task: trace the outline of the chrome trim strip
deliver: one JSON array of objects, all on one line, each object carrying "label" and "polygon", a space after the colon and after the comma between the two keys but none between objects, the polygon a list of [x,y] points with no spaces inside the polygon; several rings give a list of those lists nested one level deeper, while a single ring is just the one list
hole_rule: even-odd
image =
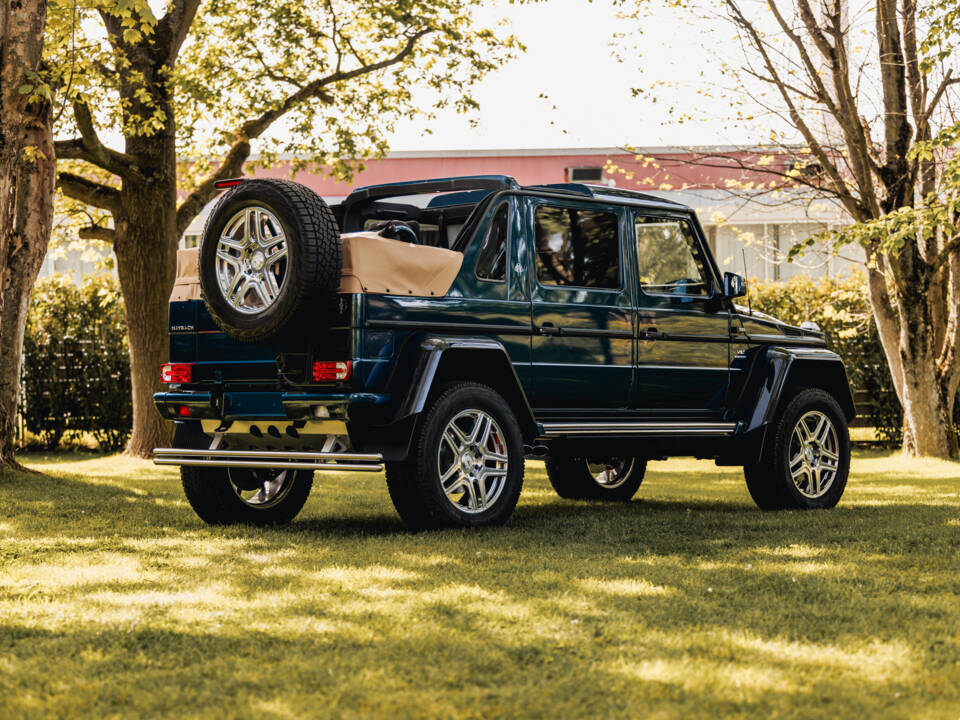
[{"label": "chrome trim strip", "polygon": [[284,468],[317,470],[322,471],[356,471],[379,472],[383,470],[383,455],[377,454],[251,450],[187,449],[180,448],[155,448],[153,464],[162,465],[258,468],[279,469]]},{"label": "chrome trim strip", "polygon": [[579,435],[723,435],[732,434],[737,423],[677,422],[672,423],[656,422],[605,422],[583,423],[542,423],[546,436]]},{"label": "chrome trim strip", "polygon": [[250,468],[281,469],[307,469],[317,471],[342,471],[379,472],[383,470],[383,464],[360,464],[321,462],[316,463],[306,462],[285,462],[281,460],[261,461],[218,460],[191,458],[154,458],[154,464],[159,465],[188,466],[202,466],[231,468],[235,467]]}]

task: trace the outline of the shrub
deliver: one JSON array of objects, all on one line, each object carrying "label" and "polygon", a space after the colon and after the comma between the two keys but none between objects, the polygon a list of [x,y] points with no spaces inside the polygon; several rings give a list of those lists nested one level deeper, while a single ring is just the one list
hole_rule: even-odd
[{"label": "shrub", "polygon": [[121,449],[129,435],[132,419],[129,365],[124,310],[116,280],[111,275],[88,276],[80,286],[74,285],[67,277],[59,276],[40,281],[35,288],[28,314],[24,345],[23,399],[22,413],[28,430],[38,436],[46,447],[56,447],[65,436],[88,433],[96,439],[101,449],[112,451]]},{"label": "shrub", "polygon": [[847,277],[814,280],[805,275],[797,276],[785,282],[767,283],[750,282],[749,297],[754,309],[760,310],[789,323],[798,325],[805,320],[815,321],[823,331],[827,345],[843,359],[852,387],[858,396],[858,421],[875,428],[878,439],[890,443],[899,443],[902,436],[902,411],[871,313],[864,274],[855,273]]}]

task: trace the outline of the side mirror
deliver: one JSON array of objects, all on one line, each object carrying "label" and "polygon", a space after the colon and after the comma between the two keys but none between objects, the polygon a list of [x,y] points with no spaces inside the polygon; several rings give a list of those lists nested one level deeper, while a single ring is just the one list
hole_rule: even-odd
[{"label": "side mirror", "polygon": [[747,283],[744,277],[734,273],[729,272],[725,272],[723,279],[723,293],[725,297],[732,299],[746,295],[747,289]]}]

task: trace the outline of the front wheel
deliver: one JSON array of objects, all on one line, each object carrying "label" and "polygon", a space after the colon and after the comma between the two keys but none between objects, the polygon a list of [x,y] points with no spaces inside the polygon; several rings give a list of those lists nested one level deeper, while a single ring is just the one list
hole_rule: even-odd
[{"label": "front wheel", "polygon": [[626,456],[610,458],[558,457],[549,457],[545,462],[546,471],[552,486],[560,497],[570,499],[605,500],[625,502],[633,498],[642,483],[646,467],[646,460],[639,457]]},{"label": "front wheel", "polygon": [[518,501],[523,481],[524,461],[522,438],[519,426],[503,397],[487,386],[465,382],[445,386],[417,426],[409,458],[404,461],[386,463],[386,474],[389,493],[396,509],[409,528],[417,530],[450,527],[474,527],[500,525],[508,520]]},{"label": "front wheel", "polygon": [[823,390],[808,388],[799,391],[790,401],[768,430],[771,435],[761,461],[745,466],[744,471],[749,492],[761,510],[834,508],[845,490],[850,464],[850,444],[846,418],[835,399]]},{"label": "front wheel", "polygon": [[183,466],[181,470],[183,487],[190,505],[201,519],[212,525],[244,523],[258,525],[288,524],[304,506],[312,487],[313,472],[302,470],[252,470],[237,468],[199,467]]}]

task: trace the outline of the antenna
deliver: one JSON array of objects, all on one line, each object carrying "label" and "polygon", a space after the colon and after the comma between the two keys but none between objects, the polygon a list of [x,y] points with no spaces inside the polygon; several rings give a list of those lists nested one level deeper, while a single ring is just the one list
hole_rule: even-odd
[{"label": "antenna", "polygon": [[[747,265],[745,253],[745,248],[741,247],[744,276],[745,283],[746,285],[747,271]],[[750,297],[749,290],[749,286],[747,294],[746,292],[746,297],[748,305],[748,310],[750,315],[752,316],[752,303]]]}]

